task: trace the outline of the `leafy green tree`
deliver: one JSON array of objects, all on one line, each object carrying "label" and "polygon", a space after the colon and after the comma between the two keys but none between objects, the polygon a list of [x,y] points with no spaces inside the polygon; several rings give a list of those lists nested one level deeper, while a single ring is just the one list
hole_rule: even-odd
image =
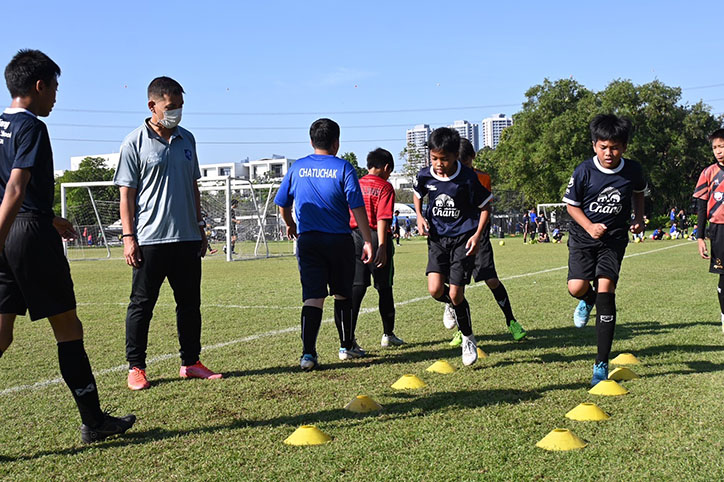
[{"label": "leafy green tree", "polygon": [[356,154],[353,152],[347,152],[342,154],[341,158],[347,160],[355,168],[357,172],[358,178],[360,178],[368,174],[368,169],[359,166],[358,163]]},{"label": "leafy green tree", "polygon": [[428,163],[423,154],[412,144],[408,144],[399,154],[398,157],[402,164],[403,168],[403,172],[413,185],[421,166],[427,165]]},{"label": "leafy green tree", "polygon": [[[76,182],[108,181],[114,178],[115,169],[105,167],[105,159],[98,157],[86,157],[81,162],[78,169],[74,171],[66,171],[63,175],[56,178],[55,183],[54,212],[59,215],[61,211],[60,188],[61,183]],[[66,190],[68,212],[77,213],[74,222],[79,225],[93,224],[97,221],[92,210],[81,208],[90,205],[88,190],[80,188]],[[95,202],[117,202],[121,199],[118,187],[114,186],[92,188]]]}]

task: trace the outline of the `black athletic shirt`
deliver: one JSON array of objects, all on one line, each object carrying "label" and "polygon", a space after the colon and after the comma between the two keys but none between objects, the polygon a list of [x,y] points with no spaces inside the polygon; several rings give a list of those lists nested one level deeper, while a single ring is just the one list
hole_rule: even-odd
[{"label": "black athletic shirt", "polygon": [[481,209],[492,200],[492,194],[479,181],[475,172],[458,161],[456,172],[449,177],[445,178],[436,175],[429,166],[420,170],[415,180],[414,193],[421,200],[425,195],[429,195],[425,216],[429,223],[431,231],[441,236],[458,236],[477,229],[479,222]]},{"label": "black athletic shirt", "polygon": [[18,168],[29,169],[31,176],[20,212],[31,212],[53,216],[54,180],[53,161],[50,141],[46,125],[33,114],[24,109],[8,108],[0,116],[0,196],[4,197],[5,191],[12,169]]}]

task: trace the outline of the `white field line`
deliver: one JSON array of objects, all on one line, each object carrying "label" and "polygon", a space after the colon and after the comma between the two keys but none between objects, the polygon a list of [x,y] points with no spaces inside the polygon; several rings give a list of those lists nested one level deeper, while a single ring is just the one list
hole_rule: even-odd
[{"label": "white field line", "polygon": [[[229,341],[205,346],[202,351],[214,350],[232,345],[253,341],[264,338],[298,331],[300,326],[293,326],[284,329],[274,330]],[[0,390],[0,396],[3,396],[23,391],[40,389],[63,382],[63,378],[57,378],[37,382],[32,384],[19,385]],[[543,270],[500,278],[503,281],[534,276],[551,272],[567,269],[567,265]],[[624,256],[626,258],[655,253],[690,244],[686,242]],[[127,364],[124,364],[94,372],[94,375],[99,376],[112,373],[123,372],[127,370]],[[177,357],[177,353],[159,355],[148,360],[146,364],[151,364]],[[395,303],[396,307],[402,306],[430,299],[429,295],[414,298],[404,301]],[[204,305],[209,306],[227,308],[252,308],[251,306],[239,305]],[[366,308],[360,310],[360,315],[375,312],[378,308]],[[280,307],[260,306],[257,308],[292,309],[300,309],[300,307]],[[470,286],[470,288],[484,286],[484,281]],[[324,319],[323,323],[332,322],[333,318]],[[104,303],[114,305],[119,304],[124,305],[128,303]],[[103,303],[78,303],[87,305]]]}]

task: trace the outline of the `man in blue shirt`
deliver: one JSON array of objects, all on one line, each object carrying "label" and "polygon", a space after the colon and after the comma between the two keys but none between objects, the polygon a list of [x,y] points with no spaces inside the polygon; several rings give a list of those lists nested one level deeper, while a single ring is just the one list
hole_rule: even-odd
[{"label": "man in blue shirt", "polygon": [[223,376],[206,368],[199,360],[201,348],[201,318],[200,305],[201,259],[207,251],[206,224],[201,214],[199,189],[196,182],[200,175],[194,137],[190,132],[178,126],[181,118],[184,91],[179,83],[169,77],[157,77],[148,86],[148,107],[152,115],[124,139],[114,181],[120,188],[124,251],[127,264],[133,267],[132,290],[126,318],[126,358],[129,363],[128,386],[131,390],[142,390],[150,387],[146,374],[146,352],[150,322],[162,283],[167,277],[177,303],[176,317],[181,359],[180,376],[184,378],[218,379]]},{"label": "man in blue shirt", "polygon": [[53,161],[50,140],[45,124],[37,118],[49,116],[55,102],[60,67],[48,57],[38,50],[20,50],[4,70],[7,86],[13,99],[11,106],[0,114],[0,357],[12,343],[15,318],[29,311],[31,321],[48,317],[57,341],[58,359],[62,377],[71,391],[82,419],[81,440],[86,443],[102,440],[112,435],[124,433],[134,424],[136,417],[131,414],[117,419],[101,411],[96,383],[83,343],[83,328],[76,312],[76,303],[69,266],[62,247],[61,237],[70,238],[77,236],[70,222],[54,215],[52,207],[54,194]]},{"label": "man in blue shirt", "polygon": [[[319,119],[310,126],[310,136],[314,154],[298,160],[292,165],[283,180],[275,199],[286,225],[286,233],[290,239],[297,238],[297,253],[302,289],[303,305],[301,319],[303,350],[300,365],[304,371],[312,370],[318,364],[316,342],[322,318],[324,299],[330,294],[334,296],[334,317],[340,340],[339,359],[346,360],[364,356],[364,351],[356,344],[353,331],[352,296],[355,269],[354,244],[349,223],[349,210],[352,211],[364,241],[362,259],[367,264],[373,257],[370,231],[364,203],[355,169],[350,163],[337,157],[340,130],[337,123],[329,119]],[[292,205],[299,225],[292,218]]]}]

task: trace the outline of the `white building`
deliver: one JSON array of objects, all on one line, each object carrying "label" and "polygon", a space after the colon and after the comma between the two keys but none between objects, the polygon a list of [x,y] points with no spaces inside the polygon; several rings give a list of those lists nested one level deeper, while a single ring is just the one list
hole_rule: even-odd
[{"label": "white building", "polygon": [[233,177],[241,177],[248,178],[248,169],[244,167],[244,163],[240,162],[224,162],[222,163],[200,164],[199,169],[200,167],[201,178],[216,177],[224,177],[228,176]]},{"label": "white building", "polygon": [[409,151],[408,154],[408,159],[416,157],[420,159],[415,168],[419,170],[421,168],[429,165],[429,151],[427,147],[427,142],[432,130],[428,124],[415,125],[414,128],[406,131],[406,146]]},{"label": "white building", "polygon": [[74,171],[79,169],[81,163],[86,157],[103,158],[104,160],[104,167],[111,169],[116,169],[118,165],[120,157],[120,153],[112,153],[108,154],[98,154],[78,156],[72,156],[70,159],[70,170]]},{"label": "white building", "polygon": [[472,124],[465,120],[456,120],[453,124],[448,126],[450,128],[455,130],[459,132],[461,138],[465,138],[469,140],[473,146],[476,153],[479,148],[478,138],[479,126],[476,124]]},{"label": "white building", "polygon": [[290,159],[283,156],[274,155],[270,158],[265,158],[251,161],[248,159],[242,162],[231,162],[207,164],[200,165],[200,169],[202,178],[224,177],[229,176],[233,178],[237,178],[249,180],[261,179],[274,180],[281,180],[285,175],[295,159]]},{"label": "white building", "polygon": [[399,172],[392,172],[388,180],[393,186],[396,190],[401,189],[412,189],[412,182],[410,178],[405,173]]},{"label": "white building", "polygon": [[493,114],[495,115],[482,120],[482,129],[483,147],[489,147],[495,149],[499,142],[502,131],[513,124],[513,119],[505,116],[505,114]]}]

